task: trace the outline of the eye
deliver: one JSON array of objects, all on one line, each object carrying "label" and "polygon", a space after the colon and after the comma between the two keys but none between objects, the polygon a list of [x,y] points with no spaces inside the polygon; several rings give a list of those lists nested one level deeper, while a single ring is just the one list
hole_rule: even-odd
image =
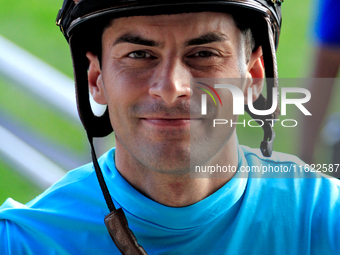
[{"label": "eye", "polygon": [[205,58],[217,56],[218,55],[213,52],[209,51],[199,51],[194,54],[189,57],[196,57]]},{"label": "eye", "polygon": [[151,58],[151,55],[148,53],[144,51],[133,51],[135,52],[131,52],[128,56],[128,57],[136,59],[140,59]]}]

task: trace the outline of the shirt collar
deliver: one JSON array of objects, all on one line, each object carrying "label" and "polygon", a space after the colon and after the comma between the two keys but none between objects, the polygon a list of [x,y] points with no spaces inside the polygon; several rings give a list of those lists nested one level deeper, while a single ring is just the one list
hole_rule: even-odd
[{"label": "shirt collar", "polygon": [[[152,200],[142,194],[127,182],[116,169],[114,160],[115,148],[104,155],[105,159],[102,169],[104,177],[112,197],[116,206],[123,208],[128,217],[136,217],[145,221],[170,229],[182,229],[193,228],[208,223],[221,215],[229,212],[233,212],[232,208],[239,200],[244,193],[248,178],[247,174],[238,171],[231,180],[218,190],[208,197],[192,205],[184,207],[169,207]],[[239,162],[238,169],[247,163],[242,150],[238,145],[238,150]]]}]

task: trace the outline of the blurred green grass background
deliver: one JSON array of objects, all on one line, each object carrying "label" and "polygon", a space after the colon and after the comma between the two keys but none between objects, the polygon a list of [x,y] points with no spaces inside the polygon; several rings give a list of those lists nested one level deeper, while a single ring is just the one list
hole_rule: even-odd
[{"label": "blurred green grass background", "polygon": [[[19,0],[15,1],[0,1],[0,35],[8,39],[72,78],[72,64],[67,43],[55,23],[56,14],[62,4],[61,0],[44,1],[40,0],[34,0],[28,1]],[[88,150],[85,134],[81,127],[70,122],[65,118],[46,106],[15,86],[7,79],[0,77],[0,109],[10,114],[27,128],[39,133],[43,137],[79,152]],[[311,48],[311,40],[308,34],[311,11],[311,0],[302,0],[296,1],[286,0],[283,5],[283,23],[279,48],[277,55],[280,77],[287,77],[291,78],[306,77],[312,60],[310,56]],[[24,177],[20,176],[13,168],[0,159],[0,205],[8,196],[25,203],[39,194],[41,190]],[[297,130],[289,130],[276,127],[277,137],[275,143],[275,150],[291,153],[297,153]],[[238,130],[240,143],[255,147],[259,146],[263,133],[261,129],[250,130]],[[339,107],[339,103],[333,105],[331,111]]]}]

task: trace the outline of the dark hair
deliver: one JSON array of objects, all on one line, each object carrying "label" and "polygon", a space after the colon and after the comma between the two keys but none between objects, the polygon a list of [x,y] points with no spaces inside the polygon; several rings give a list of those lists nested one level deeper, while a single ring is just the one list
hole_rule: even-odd
[{"label": "dark hair", "polygon": [[237,27],[241,32],[244,38],[245,46],[246,62],[248,63],[250,59],[252,52],[256,50],[259,46],[260,45],[256,45],[255,34],[254,32],[256,28],[256,24],[251,24],[251,21],[254,21],[259,19],[256,17],[258,14],[246,10],[242,10],[242,12],[237,10],[235,13],[230,14],[232,17]]}]

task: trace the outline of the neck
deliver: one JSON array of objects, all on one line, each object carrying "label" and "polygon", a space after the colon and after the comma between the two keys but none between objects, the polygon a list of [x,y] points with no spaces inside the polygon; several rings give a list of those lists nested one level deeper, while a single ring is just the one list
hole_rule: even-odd
[{"label": "neck", "polygon": [[[124,178],[135,188],[143,194],[153,200],[164,205],[175,207],[181,207],[188,206],[202,200],[212,194],[228,182],[233,177],[235,173],[227,173],[221,178],[194,178],[190,177],[190,172],[179,174],[174,174],[162,173],[151,170],[142,165],[137,159],[130,155],[124,146],[116,140],[116,144],[115,161],[117,169]],[[237,142],[236,135],[233,135],[228,142],[210,161],[210,165],[222,165],[238,166],[238,161]]]}]

